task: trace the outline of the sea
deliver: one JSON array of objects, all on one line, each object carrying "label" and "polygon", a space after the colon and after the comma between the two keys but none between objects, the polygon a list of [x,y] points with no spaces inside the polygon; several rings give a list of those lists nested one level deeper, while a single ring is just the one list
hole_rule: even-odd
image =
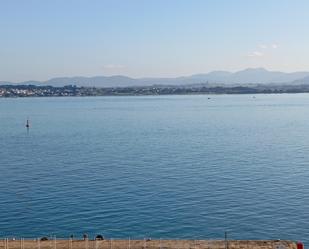
[{"label": "sea", "polygon": [[[72,97],[0,98],[0,237],[14,237],[37,238],[43,236],[53,236],[67,238],[71,235],[78,238],[87,233],[90,237],[101,233],[105,238],[138,239],[148,238],[167,239],[223,239],[226,231],[229,239],[277,239],[309,242],[309,94],[264,94],[246,95],[128,96],[106,97]],[[28,118],[31,128],[24,127]]]}]

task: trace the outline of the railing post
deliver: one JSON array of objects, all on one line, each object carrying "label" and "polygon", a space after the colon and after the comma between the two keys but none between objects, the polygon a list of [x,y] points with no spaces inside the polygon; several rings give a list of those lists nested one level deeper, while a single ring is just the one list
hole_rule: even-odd
[{"label": "railing post", "polygon": [[85,249],[88,249],[89,248],[88,241],[88,237],[85,237]]},{"label": "railing post", "polygon": [[98,249],[98,241],[95,237],[95,242],[94,240],[95,246],[94,245],[95,249]]}]

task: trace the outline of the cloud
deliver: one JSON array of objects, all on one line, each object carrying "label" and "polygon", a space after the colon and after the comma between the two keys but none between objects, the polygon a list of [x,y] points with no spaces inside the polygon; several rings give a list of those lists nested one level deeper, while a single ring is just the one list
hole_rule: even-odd
[{"label": "cloud", "polygon": [[260,44],[257,46],[261,49],[269,49],[267,48],[272,49],[276,49],[280,46],[276,43],[271,43],[273,44]]},{"label": "cloud", "polygon": [[272,49],[276,49],[280,46],[276,43],[271,43],[273,44],[260,44],[257,46],[261,49],[268,49],[268,48]]},{"label": "cloud", "polygon": [[247,57],[262,57],[269,54],[271,51],[272,50],[276,49],[280,46],[276,43],[262,44],[263,43],[259,44],[258,44],[256,50],[247,54]]},{"label": "cloud", "polygon": [[264,56],[264,53],[263,53],[259,51],[254,51],[252,52],[251,52],[246,56],[251,57],[260,57]]},{"label": "cloud", "polygon": [[268,47],[268,46],[264,44],[260,44],[259,47],[259,48],[263,49],[267,49]]},{"label": "cloud", "polygon": [[104,65],[103,68],[106,69],[112,70],[113,69],[122,69],[126,67],[124,65],[112,64],[106,64],[108,65]]},{"label": "cloud", "polygon": [[278,48],[278,44],[275,43],[270,46],[274,49],[277,49]]}]

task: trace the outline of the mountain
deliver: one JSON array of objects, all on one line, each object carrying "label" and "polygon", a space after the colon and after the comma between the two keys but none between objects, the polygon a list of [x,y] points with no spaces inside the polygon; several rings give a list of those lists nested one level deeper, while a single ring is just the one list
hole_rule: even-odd
[{"label": "mountain", "polygon": [[60,86],[69,85],[103,87],[117,87],[140,86],[163,85],[188,85],[203,84],[216,85],[220,84],[229,85],[260,84],[298,84],[301,82],[305,82],[309,85],[309,72],[301,72],[287,73],[276,71],[269,71],[263,68],[249,68],[244,70],[232,73],[233,72],[221,71],[215,71],[204,74],[198,74],[187,76],[172,78],[132,78],[120,75],[110,76],[82,77],[65,77],[55,78],[45,81],[30,81],[15,83],[0,81],[1,85],[7,84],[44,85]]},{"label": "mountain", "polygon": [[306,76],[306,77],[293,81],[293,84],[297,85],[308,84],[309,84],[309,76]]},{"label": "mountain", "polygon": [[131,86],[135,84],[136,80],[125,76],[98,76],[94,77],[72,77],[54,78],[44,82],[41,82],[45,85],[60,86],[68,85],[87,86],[92,86],[111,87],[115,86],[120,87],[127,86]]},{"label": "mountain", "polygon": [[309,76],[309,72],[302,72],[288,73],[273,71],[269,71],[263,68],[256,68],[254,69],[246,69],[235,73],[231,75],[231,78],[229,78],[229,81],[237,84],[256,83],[260,84],[275,83],[289,83],[296,80],[304,77]]}]

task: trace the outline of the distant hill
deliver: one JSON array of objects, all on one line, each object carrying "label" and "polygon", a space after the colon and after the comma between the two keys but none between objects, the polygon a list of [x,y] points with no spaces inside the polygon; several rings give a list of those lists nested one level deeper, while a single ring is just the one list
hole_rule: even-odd
[{"label": "distant hill", "polygon": [[307,76],[306,77],[299,79],[296,80],[292,82],[294,83],[292,84],[296,85],[309,84],[309,76]]},{"label": "distant hill", "polygon": [[112,76],[79,77],[67,77],[55,78],[45,81],[29,81],[16,83],[0,81],[1,85],[15,84],[32,85],[41,85],[62,86],[69,85],[103,87],[119,87],[140,86],[163,85],[192,85],[197,84],[220,85],[233,85],[256,84],[298,84],[302,82],[309,85],[309,72],[301,72],[287,73],[275,71],[269,71],[263,68],[250,68],[233,73],[225,71],[215,71],[204,74],[198,74],[187,76],[172,78],[132,78],[120,75]]}]

